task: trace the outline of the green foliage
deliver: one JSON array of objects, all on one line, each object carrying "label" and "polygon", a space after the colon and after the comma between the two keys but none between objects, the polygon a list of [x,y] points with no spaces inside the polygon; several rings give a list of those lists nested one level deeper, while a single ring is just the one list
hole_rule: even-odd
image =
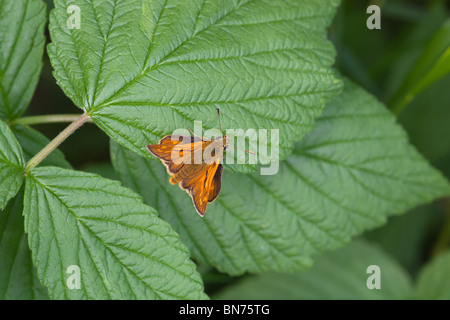
[{"label": "green foliage", "polygon": [[[450,119],[450,93],[448,89],[450,85],[450,74],[440,80],[417,96],[413,102],[403,111],[399,117],[399,121],[409,133],[410,139],[418,149],[433,165],[444,173],[448,177],[450,177],[450,139],[447,139],[448,133],[448,119]],[[434,98],[439,97],[439,99]]]},{"label": "green foliage", "polygon": [[[41,285],[32,262],[31,253],[28,246],[27,237],[24,230],[23,211],[23,190],[20,190],[15,198],[9,202],[6,208],[0,212],[0,258],[0,271],[0,299],[16,300],[33,299],[48,299],[47,290]],[[22,146],[25,160],[28,160],[36,153],[49,143],[49,140],[37,131],[29,127],[16,124],[13,128],[13,133]],[[46,165],[59,166],[65,168],[70,168],[70,164],[64,158],[64,154],[57,150],[44,160]]]},{"label": "green foliage", "polygon": [[[39,276],[43,283],[48,288],[50,297],[56,299],[171,299],[175,298],[192,299],[206,298],[203,292],[203,284],[195,269],[195,265],[189,260],[189,252],[180,242],[176,233],[165,223],[158,219],[155,211],[142,203],[141,198],[130,190],[120,186],[118,182],[102,178],[96,175],[52,167],[32,169],[27,178],[24,203],[25,229],[29,236],[29,243]],[[68,279],[67,268],[73,265],[78,266],[81,271],[82,287],[76,291],[65,286]]]},{"label": "green foliage", "polygon": [[[355,241],[346,247],[333,252],[327,253],[317,259],[314,265],[309,271],[290,274],[279,274],[269,273],[265,275],[252,277],[228,288],[213,298],[218,299],[240,300],[251,299],[261,300],[328,299],[368,300],[377,299],[389,300],[396,299],[407,299],[411,293],[411,280],[409,276],[398,264],[394,259],[375,246],[361,241]],[[367,267],[376,264],[380,269],[380,289],[369,290],[366,285],[367,279],[372,272],[367,273]]]},{"label": "green foliage", "polygon": [[[405,2],[384,2],[382,31],[365,29],[365,4],[343,1],[335,22],[331,22],[341,1],[309,0],[55,0],[49,18],[50,43],[47,51],[54,71],[43,57],[46,6],[42,0],[0,0],[0,299],[207,299],[211,288],[219,291],[213,298],[252,299],[450,299],[448,285],[450,208],[448,199],[428,205],[433,200],[450,195],[450,183],[432,164],[447,175],[450,171],[448,135],[449,68],[449,23],[444,1],[437,0],[419,10]],[[216,108],[221,108],[223,129],[279,129],[280,165],[278,173],[270,177],[257,174],[258,165],[226,165],[220,197],[209,208],[204,219],[197,215],[188,194],[169,183],[166,170],[144,147],[176,129],[194,127],[194,121],[203,121],[203,129],[218,128]],[[51,104],[71,108],[71,101],[86,114],[60,117],[43,115]],[[368,265],[380,265],[382,290],[369,290],[366,285]],[[51,142],[48,122],[78,118]],[[80,6],[81,29],[68,29],[69,5]],[[97,131],[85,131],[83,139],[70,137],[83,123],[91,121]],[[80,268],[79,288],[70,287],[74,276],[72,265]],[[381,225],[381,229],[363,235],[376,245],[351,239]],[[41,90],[32,98],[44,62]],[[408,135],[382,101],[402,117],[398,118]],[[228,146],[227,155],[236,158],[236,146]],[[233,286],[234,275],[243,275],[243,280]],[[28,126],[47,122],[36,131]],[[256,142],[255,136],[248,136],[247,143]],[[110,154],[105,138],[111,137]],[[389,219],[410,210],[415,212]]]},{"label": "green foliage", "polygon": [[[413,285],[410,275],[386,252],[370,243],[356,240],[347,247],[325,254],[316,260],[313,267],[308,271],[289,274],[275,273],[249,277],[229,287],[212,298],[222,300],[310,300],[323,299],[330,300],[334,299],[361,300],[381,300],[413,299],[446,300],[450,299],[450,285],[448,281],[444,281],[450,265],[450,251],[442,253],[422,269],[417,280]],[[373,264],[380,268],[380,289],[369,290],[366,285],[367,278],[374,273],[366,269]]]},{"label": "green foliage", "polygon": [[402,86],[394,97],[391,103],[392,109],[398,113],[422,91],[438,80],[446,75],[450,72],[450,17],[443,24],[441,28],[436,32],[427,44],[419,58]]},{"label": "green foliage", "polygon": [[7,300],[48,299],[47,291],[40,283],[33,266],[24,229],[24,225],[22,213],[23,209],[22,200],[23,202],[23,193],[21,190],[18,195],[11,201],[4,210],[0,212],[0,268],[0,299]]},{"label": "green foliage", "polygon": [[44,30],[46,19],[46,15],[45,4],[40,0],[18,0],[14,1],[4,0],[0,0],[0,119],[15,119],[24,113],[32,97],[37,84],[42,66],[42,58],[45,41]]},{"label": "green foliage", "polygon": [[0,121],[0,209],[3,209],[6,205],[9,199],[16,195],[23,182],[23,176],[22,172],[25,165],[24,156],[21,147],[8,127],[6,123]]},{"label": "green foliage", "polygon": [[[388,254],[373,244],[356,240],[347,247],[325,254],[317,259],[310,270],[291,274],[271,273],[247,278],[229,287],[212,298],[222,300],[299,300],[320,299],[376,300],[413,299],[446,300],[450,299],[450,282],[445,281],[450,263],[450,251],[444,252],[437,257],[422,269],[417,280],[412,284],[410,275]],[[374,273],[366,269],[373,264],[380,268],[380,289],[369,290],[366,285],[367,278]]]},{"label": "green foliage", "polygon": [[142,155],[150,157],[145,145],[155,142],[176,129],[191,126],[194,119],[203,122],[203,128],[218,128],[215,108],[221,107],[223,128],[280,129],[280,157],[285,157],[292,147],[292,142],[299,139],[313,128],[314,121],[328,101],[338,93],[340,84],[330,67],[334,60],[334,48],[326,38],[326,28],[331,22],[337,1],[323,5],[313,1],[235,0],[231,1],[179,0],[79,2],[84,19],[82,28],[70,30],[66,27],[68,1],[58,0],[50,17],[51,44],[48,48],[56,79],[65,92],[77,106],[87,111],[97,125],[116,141]]},{"label": "green foliage", "polygon": [[346,80],[343,93],[329,105],[318,119],[315,129],[295,146],[293,153],[280,167],[280,171],[275,176],[246,175],[224,172],[222,193],[219,199],[211,205],[204,219],[197,217],[188,197],[176,186],[170,185],[165,168],[159,162],[142,158],[116,144],[112,145],[112,160],[123,183],[142,194],[146,202],[156,208],[164,219],[170,222],[190,248],[194,257],[201,262],[210,264],[222,271],[234,274],[246,272],[281,271],[294,271],[311,265],[313,255],[347,244],[351,237],[383,223],[389,214],[401,213],[419,204],[428,202],[435,198],[450,194],[450,186],[440,173],[430,167],[423,157],[408,143],[406,134],[395,122],[395,117],[372,96]]},{"label": "green foliage", "polygon": [[450,282],[448,281],[448,274],[450,263],[450,251],[448,250],[442,253],[433,260],[429,265],[425,266],[419,275],[415,299],[445,300],[450,300]]},{"label": "green foliage", "polygon": [[403,215],[390,217],[386,224],[374,230],[365,233],[364,237],[372,242],[376,242],[389,254],[405,267],[410,273],[415,274],[419,270],[424,259],[424,253],[429,245],[428,240],[431,234],[437,230],[437,225],[441,215],[439,206],[435,205],[423,205],[408,212]]},{"label": "green foliage", "polygon": [[[30,159],[49,143],[49,140],[39,132],[27,126],[23,125],[14,125],[12,128],[15,137],[20,144],[23,150],[26,159]],[[43,160],[42,165],[48,165],[59,166],[65,168],[71,168],[71,165],[67,161],[61,151],[57,150],[50,154],[47,158]]]}]

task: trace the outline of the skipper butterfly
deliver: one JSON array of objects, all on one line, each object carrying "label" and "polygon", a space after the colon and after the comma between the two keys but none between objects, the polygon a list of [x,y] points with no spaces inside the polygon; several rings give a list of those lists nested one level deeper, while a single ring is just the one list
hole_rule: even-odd
[{"label": "skipper butterfly", "polygon": [[[147,145],[147,149],[155,156],[159,158],[165,166],[170,176],[170,183],[174,185],[177,184],[191,196],[196,210],[202,216],[204,216],[208,203],[212,203],[219,195],[221,187],[223,168],[222,162],[223,156],[228,144],[228,139],[226,135],[219,136],[212,139],[196,136],[193,132],[193,136],[182,136],[168,135],[161,139],[158,144],[151,145]],[[220,110],[217,108],[219,119],[219,125],[221,132],[220,121]]]}]

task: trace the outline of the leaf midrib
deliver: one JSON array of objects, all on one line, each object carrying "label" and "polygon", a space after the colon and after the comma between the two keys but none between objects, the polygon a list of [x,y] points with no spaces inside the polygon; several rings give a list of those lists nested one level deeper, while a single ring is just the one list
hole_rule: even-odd
[{"label": "leaf midrib", "polygon": [[[30,175],[30,179],[31,178],[45,190],[52,194],[67,210],[75,219],[77,223],[81,225],[98,241],[106,248],[119,264],[120,266],[124,268],[129,272],[153,292],[161,299],[163,298],[157,293],[159,292],[180,299],[184,299],[185,297],[178,296],[172,293],[168,293],[163,291],[154,289],[145,281],[141,278],[132,270],[131,270],[124,264],[120,260],[111,249],[110,246],[105,243],[82,221],[84,219],[89,220],[95,220],[95,217],[81,217],[77,216],[75,212],[60,198],[58,194],[54,192],[51,188],[43,184],[37,177]],[[160,261],[160,260],[140,252],[136,252],[129,248],[125,248],[126,250],[134,252],[145,257],[149,257],[156,262],[165,265],[186,278],[198,284],[202,285],[202,283],[185,274],[181,271],[174,268]],[[138,228],[139,230],[148,232],[163,239],[164,239],[164,236],[153,231],[154,230],[141,229],[135,226],[132,228]],[[80,234],[80,238],[83,238],[83,242],[91,257],[92,258],[90,251],[84,241],[85,240]],[[53,218],[52,221],[52,225],[56,235],[56,229],[53,223]],[[173,246],[167,242],[172,248],[179,250],[179,249]],[[118,221],[112,221],[112,220],[108,222],[114,222],[120,224]],[[106,219],[96,219],[98,220],[107,221]],[[65,298],[67,299],[67,296],[64,289]],[[105,288],[107,288],[106,284],[104,282]],[[126,224],[126,226],[131,227],[131,226]],[[58,243],[58,250],[60,247]],[[49,203],[48,199],[46,203]],[[64,279],[63,275],[61,279]],[[131,283],[129,283],[129,284],[131,288]],[[96,264],[93,262],[94,266]],[[131,198],[135,200],[137,199]],[[108,293],[109,296],[109,290]]]},{"label": "leaf midrib", "polygon": [[[297,156],[309,158],[332,165],[349,169],[351,169],[369,174],[375,176],[381,176],[384,178],[404,184],[409,185],[413,184],[426,187],[429,186],[429,183],[423,181],[417,180],[418,181],[412,180],[407,180],[403,178],[392,176],[383,172],[379,171],[375,171],[367,168],[363,168],[356,165],[344,163],[309,153],[302,150],[292,152]],[[410,159],[405,157],[403,158]]]},{"label": "leaf midrib", "polygon": [[[100,76],[103,70],[104,58],[105,52],[109,38],[115,15],[117,3],[117,0],[114,0],[113,11],[106,36],[106,37],[102,34],[104,36],[104,40],[102,50],[100,65],[99,69],[97,73],[92,100],[88,102],[91,104],[95,101],[98,89],[98,85]],[[96,12],[93,1],[91,1],[92,11],[93,9],[94,14],[100,33],[102,33],[100,27],[99,21]]]},{"label": "leaf midrib", "polygon": [[[159,59],[155,64],[141,71],[140,74],[135,77],[128,82],[117,91],[97,104],[97,106],[92,106],[89,111],[89,114],[105,106],[130,86],[136,82],[142,77],[146,75],[151,71],[158,67],[165,61],[175,52],[181,47],[193,39],[199,34],[207,30],[211,27],[215,25],[222,20],[227,16],[232,13],[255,0],[248,0],[245,2],[243,2],[225,14],[217,20],[197,32],[193,31],[192,35],[164,56]],[[148,53],[146,57],[144,67],[148,60],[150,56],[151,50],[148,50]],[[155,33],[159,25],[159,19],[158,19],[154,29],[154,33]],[[200,11],[199,14],[194,24],[196,24],[200,15]],[[162,11],[165,9],[163,7]]]}]

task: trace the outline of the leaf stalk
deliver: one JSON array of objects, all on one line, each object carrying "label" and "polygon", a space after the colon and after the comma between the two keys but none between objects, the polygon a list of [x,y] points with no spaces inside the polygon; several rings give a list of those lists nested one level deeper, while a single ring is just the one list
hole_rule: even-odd
[{"label": "leaf stalk", "polygon": [[59,134],[46,146],[27,163],[24,172],[25,175],[34,168],[41,162],[53,151],[74,132],[90,119],[90,117],[86,112],[81,115]]},{"label": "leaf stalk", "polygon": [[[72,122],[76,121],[79,117],[79,114],[59,114],[54,115],[45,115],[33,116],[23,117],[16,119],[11,122],[11,125],[19,124],[26,125],[31,125],[49,123],[61,123]],[[85,122],[94,122],[90,118]]]}]

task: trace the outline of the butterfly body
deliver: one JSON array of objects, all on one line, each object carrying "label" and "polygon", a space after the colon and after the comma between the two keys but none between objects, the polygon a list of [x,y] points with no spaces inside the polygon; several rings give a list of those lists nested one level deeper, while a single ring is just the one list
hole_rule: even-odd
[{"label": "butterfly body", "polygon": [[160,140],[158,144],[152,145],[148,145],[147,148],[153,155],[159,158],[166,167],[168,172],[171,176],[169,180],[171,184],[179,184],[180,187],[188,192],[192,199],[197,212],[202,216],[205,214],[207,204],[212,202],[219,196],[221,185],[221,181],[223,170],[222,159],[228,143],[228,139],[225,135],[211,139],[195,136],[180,136],[168,135]]}]

